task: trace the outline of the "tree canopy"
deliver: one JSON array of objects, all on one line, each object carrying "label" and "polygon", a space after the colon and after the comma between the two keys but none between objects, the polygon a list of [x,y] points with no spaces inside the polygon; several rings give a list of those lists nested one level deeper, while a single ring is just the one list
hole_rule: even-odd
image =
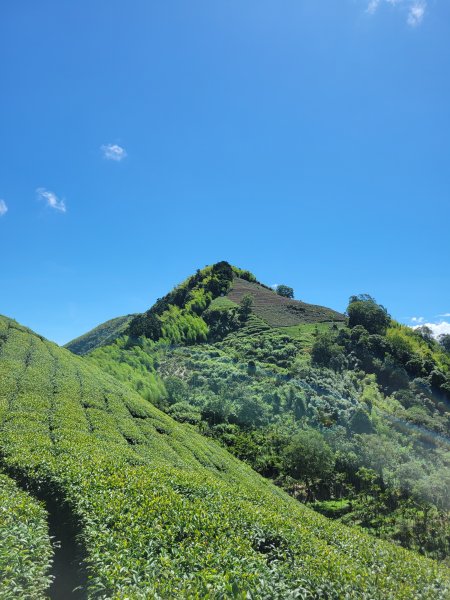
[{"label": "tree canopy", "polygon": [[350,296],[349,304],[347,311],[349,318],[349,327],[352,328],[359,325],[363,326],[369,333],[383,335],[390,323],[390,317],[385,307],[377,303],[374,298],[366,294],[356,296]]},{"label": "tree canopy", "polygon": [[283,284],[281,284],[276,286],[276,293],[281,296],[292,299],[294,298],[294,292],[293,288]]},{"label": "tree canopy", "polygon": [[313,430],[305,430],[299,432],[292,440],[284,453],[284,462],[288,472],[294,477],[301,480],[307,481],[324,478],[330,475],[334,466],[334,456],[331,449],[320,432]]}]

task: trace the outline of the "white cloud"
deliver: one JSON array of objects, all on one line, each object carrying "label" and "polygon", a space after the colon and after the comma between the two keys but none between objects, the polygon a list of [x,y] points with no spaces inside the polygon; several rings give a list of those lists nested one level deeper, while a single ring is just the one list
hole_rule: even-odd
[{"label": "white cloud", "polygon": [[446,312],[448,313],[444,313],[437,316],[441,317],[450,317],[450,312]]},{"label": "white cloud", "polygon": [[450,334],[450,322],[442,321],[438,323],[424,323],[421,325],[417,325],[412,328],[415,329],[420,326],[425,326],[431,329],[433,337],[437,338],[443,334]]},{"label": "white cloud", "polygon": [[424,323],[425,319],[424,317],[411,317],[411,322],[415,324],[420,324]]},{"label": "white cloud", "polygon": [[117,144],[108,144],[100,146],[103,153],[104,158],[115,161],[119,162],[123,160],[127,155],[127,153],[125,149]]},{"label": "white cloud", "polygon": [[46,205],[51,208],[58,211],[65,213],[66,211],[66,206],[64,200],[60,200],[56,195],[56,194],[44,188],[37,188],[36,192],[39,199],[45,201]]},{"label": "white cloud", "polygon": [[366,9],[366,12],[370,14],[374,14],[378,8],[381,1],[382,0],[370,0],[370,1]]},{"label": "white cloud", "polygon": [[0,200],[0,217],[4,216],[8,210],[8,208],[5,201],[1,199]]},{"label": "white cloud", "polygon": [[415,2],[409,9],[407,20],[408,25],[414,27],[420,25],[424,17],[426,9],[426,2]]},{"label": "white cloud", "polygon": [[406,21],[411,27],[415,27],[421,24],[425,15],[427,8],[427,0],[370,0],[366,6],[366,13],[373,16],[383,4],[392,6],[393,7],[397,7],[406,13]]}]

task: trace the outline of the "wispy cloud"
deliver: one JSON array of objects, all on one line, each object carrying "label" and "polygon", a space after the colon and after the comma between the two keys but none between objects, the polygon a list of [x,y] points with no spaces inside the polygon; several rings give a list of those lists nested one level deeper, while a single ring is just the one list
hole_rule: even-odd
[{"label": "wispy cloud", "polygon": [[417,325],[419,324],[423,324],[425,320],[425,318],[423,317],[411,317],[411,322]]},{"label": "wispy cloud", "polygon": [[107,144],[101,146],[102,152],[105,159],[119,162],[123,160],[127,156],[127,152],[124,148],[117,144]]},{"label": "wispy cloud", "polygon": [[367,5],[366,12],[370,14],[374,14],[378,8],[381,0],[370,0],[369,4]]},{"label": "wispy cloud", "polygon": [[426,8],[426,2],[415,2],[409,9],[407,20],[408,25],[415,27],[421,24],[425,14]]},{"label": "wispy cloud", "polygon": [[446,312],[448,313],[444,313],[437,316],[441,317],[450,317],[450,312]]},{"label": "wispy cloud", "polygon": [[406,21],[409,26],[416,27],[422,23],[427,9],[427,0],[370,0],[366,5],[366,12],[370,15],[374,15],[382,5],[388,5],[399,8],[401,10],[406,14]]},{"label": "wispy cloud", "polygon": [[0,217],[4,216],[8,210],[8,208],[6,202],[2,199],[0,199]]},{"label": "wispy cloud", "polygon": [[39,200],[43,200],[47,206],[57,211],[65,213],[66,211],[66,206],[64,200],[58,198],[56,194],[44,188],[38,188],[36,191]]}]

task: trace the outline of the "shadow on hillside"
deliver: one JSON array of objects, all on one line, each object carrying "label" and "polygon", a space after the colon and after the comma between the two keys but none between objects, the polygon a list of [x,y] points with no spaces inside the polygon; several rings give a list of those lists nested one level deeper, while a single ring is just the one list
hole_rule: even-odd
[{"label": "shadow on hillside", "polygon": [[38,498],[44,501],[48,514],[49,533],[53,541],[54,551],[52,573],[54,580],[48,592],[49,596],[52,600],[64,600],[68,599],[83,600],[87,597],[86,589],[87,581],[87,575],[84,566],[85,553],[79,541],[81,530],[68,505],[53,495],[45,495]]}]

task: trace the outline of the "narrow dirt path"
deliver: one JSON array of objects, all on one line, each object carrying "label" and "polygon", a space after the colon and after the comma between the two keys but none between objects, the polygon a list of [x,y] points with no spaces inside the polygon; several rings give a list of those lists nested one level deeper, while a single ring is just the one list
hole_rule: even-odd
[{"label": "narrow dirt path", "polygon": [[48,496],[43,498],[48,514],[49,533],[53,541],[54,551],[52,574],[54,578],[53,583],[48,591],[49,597],[53,600],[84,600],[88,597],[86,591],[87,577],[83,562],[85,553],[79,541],[80,535],[80,528],[68,506],[53,496]]}]

